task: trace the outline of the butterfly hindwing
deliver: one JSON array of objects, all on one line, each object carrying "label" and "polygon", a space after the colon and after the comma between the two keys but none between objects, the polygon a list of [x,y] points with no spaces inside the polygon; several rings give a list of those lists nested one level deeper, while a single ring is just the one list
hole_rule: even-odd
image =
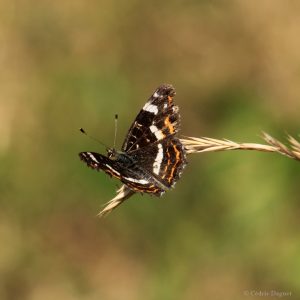
[{"label": "butterfly hindwing", "polygon": [[131,154],[134,155],[138,165],[141,165],[145,171],[149,172],[162,183],[165,187],[167,189],[171,188],[176,182],[179,178],[186,164],[186,155],[184,147],[178,138],[171,136],[153,144],[146,148],[144,148],[140,151],[138,150]]}]

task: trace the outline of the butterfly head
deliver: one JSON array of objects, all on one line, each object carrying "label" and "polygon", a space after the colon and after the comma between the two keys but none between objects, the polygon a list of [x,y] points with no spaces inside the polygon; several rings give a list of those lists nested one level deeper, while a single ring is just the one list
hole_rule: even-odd
[{"label": "butterfly head", "polygon": [[107,148],[107,154],[108,158],[112,160],[116,160],[118,158],[118,154],[116,150],[113,148]]},{"label": "butterfly head", "polygon": [[127,155],[124,154],[126,153],[123,153],[119,151],[118,151],[114,148],[107,148],[107,157],[112,160],[116,161],[117,160],[122,160],[122,157]]}]

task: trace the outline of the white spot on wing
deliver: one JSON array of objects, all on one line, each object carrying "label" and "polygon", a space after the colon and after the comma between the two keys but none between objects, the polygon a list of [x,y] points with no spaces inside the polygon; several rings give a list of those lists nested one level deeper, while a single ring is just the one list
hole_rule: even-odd
[{"label": "white spot on wing", "polygon": [[152,113],[156,115],[158,114],[158,107],[156,105],[150,104],[148,102],[144,105],[143,110],[151,113]]},{"label": "white spot on wing", "polygon": [[88,152],[87,153],[92,160],[97,163],[99,163],[99,162],[92,153]]},{"label": "white spot on wing", "polygon": [[160,140],[164,138],[165,136],[162,132],[162,131],[158,129],[155,125],[151,125],[150,128],[151,132],[154,133],[154,134],[158,141],[159,140]]},{"label": "white spot on wing", "polygon": [[108,168],[114,173],[117,175],[119,175],[121,174],[110,166],[111,165],[105,164],[107,168]]},{"label": "white spot on wing", "polygon": [[173,110],[174,113],[178,113],[179,109],[179,107],[177,106],[173,106],[172,110]]},{"label": "white spot on wing", "polygon": [[125,180],[136,183],[144,184],[144,185],[149,183],[149,181],[142,179],[136,179],[127,177],[123,177],[123,179],[127,179]]},{"label": "white spot on wing", "polygon": [[158,175],[160,170],[160,168],[163,158],[163,149],[162,144],[158,144],[158,151],[157,155],[153,164],[153,172]]}]

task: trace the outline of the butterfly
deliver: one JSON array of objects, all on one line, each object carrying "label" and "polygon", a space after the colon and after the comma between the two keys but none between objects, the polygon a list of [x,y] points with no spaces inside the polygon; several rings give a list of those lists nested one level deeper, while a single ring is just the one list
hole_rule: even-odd
[{"label": "butterfly", "polygon": [[130,128],[120,151],[113,148],[107,150],[107,155],[103,155],[95,152],[83,152],[79,153],[80,158],[91,168],[97,170],[101,170],[111,176],[119,179],[132,193],[137,192],[160,196],[175,185],[187,163],[186,156],[186,151],[180,140],[176,135],[179,129],[180,123],[179,107],[174,104],[173,99],[175,95],[175,91],[172,85],[168,84],[163,84],[157,88],[140,111]]}]

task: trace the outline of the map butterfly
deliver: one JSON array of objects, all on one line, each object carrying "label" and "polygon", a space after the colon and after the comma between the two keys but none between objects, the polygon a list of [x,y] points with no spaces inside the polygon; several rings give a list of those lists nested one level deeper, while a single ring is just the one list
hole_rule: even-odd
[{"label": "map butterfly", "polygon": [[176,135],[179,129],[180,122],[179,107],[174,105],[173,98],[175,95],[175,91],[171,84],[163,84],[157,88],[153,94],[142,108],[131,126],[120,151],[113,149],[107,149],[107,156],[93,152],[82,152],[78,155],[88,166],[96,170],[102,170],[109,175],[117,178],[127,186],[131,191],[151,194],[156,196],[160,196],[166,191],[175,185],[187,163],[186,158],[186,152],[184,147]]}]

